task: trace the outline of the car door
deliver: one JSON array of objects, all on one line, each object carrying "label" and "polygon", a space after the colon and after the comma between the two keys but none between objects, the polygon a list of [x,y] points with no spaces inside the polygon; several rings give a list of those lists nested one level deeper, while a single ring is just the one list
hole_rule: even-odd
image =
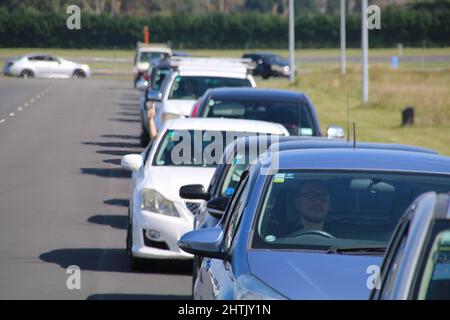
[{"label": "car door", "polygon": [[42,55],[34,55],[36,56],[32,56],[28,57],[28,61],[33,72],[36,77],[43,77],[47,76],[47,72],[48,68],[46,60],[46,57]]},{"label": "car door", "polygon": [[[234,285],[235,279],[230,260],[225,260],[206,258],[203,261],[201,269],[194,288],[194,298],[211,300],[215,299],[220,300],[228,300],[233,298]],[[232,252],[235,237],[249,192],[248,183],[248,175],[244,175],[240,183],[225,216],[225,221],[223,226],[224,234],[223,250],[229,253],[233,260],[240,257],[234,256]]]},{"label": "car door", "polygon": [[43,76],[48,77],[57,77],[59,76],[58,71],[59,65],[59,61],[55,58],[51,56],[47,55],[45,55],[44,57],[43,55],[42,66],[42,72]]}]

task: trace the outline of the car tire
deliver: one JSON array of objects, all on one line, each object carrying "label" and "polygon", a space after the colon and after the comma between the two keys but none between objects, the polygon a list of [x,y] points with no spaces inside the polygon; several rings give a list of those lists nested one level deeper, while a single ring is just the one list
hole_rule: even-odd
[{"label": "car tire", "polygon": [[144,130],[142,130],[142,132],[140,136],[140,140],[141,146],[145,148],[149,144],[150,140],[149,133],[148,133]]},{"label": "car tire", "polygon": [[86,75],[84,71],[79,69],[75,70],[73,74],[73,78],[86,78]]},{"label": "car tire", "polygon": [[270,75],[270,71],[267,69],[265,69],[262,74],[262,78],[266,80],[269,79]]},{"label": "car tire", "polygon": [[28,78],[33,78],[34,76],[34,74],[32,70],[27,69],[23,70],[20,74],[20,77],[23,78],[27,79]]},{"label": "car tire", "polygon": [[131,248],[132,248],[133,239],[132,236],[132,226],[129,219],[128,220],[127,232],[126,241],[126,248],[128,259],[129,266],[131,270],[136,271],[144,270],[143,269],[143,259],[139,258],[133,257]]}]

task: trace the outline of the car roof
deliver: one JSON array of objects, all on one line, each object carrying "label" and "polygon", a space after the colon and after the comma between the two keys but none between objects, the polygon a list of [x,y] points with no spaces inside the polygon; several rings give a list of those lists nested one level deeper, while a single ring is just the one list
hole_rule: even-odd
[{"label": "car roof", "polygon": [[[322,137],[316,137],[318,138],[305,140],[306,139],[292,139],[281,141],[278,147],[280,151],[282,150],[305,149],[318,149],[329,148],[333,149],[340,148],[353,148],[353,142],[341,139],[330,139]],[[361,149],[372,149],[393,150],[406,151],[426,153],[433,154],[437,154],[436,150],[420,147],[401,144],[382,143],[364,142],[357,142],[356,148]]]},{"label": "car roof", "polygon": [[251,100],[267,100],[271,101],[288,100],[296,100],[303,99],[306,95],[305,93],[293,91],[277,89],[255,88],[249,88],[237,87],[235,88],[215,88],[208,91],[209,96],[214,99],[228,99]]},{"label": "car roof", "polygon": [[181,76],[202,76],[230,78],[246,79],[248,76],[247,72],[245,68],[239,69],[215,68],[190,67],[181,67],[177,70]]},{"label": "car roof", "polygon": [[172,50],[170,48],[161,46],[148,46],[150,47],[142,46],[144,47],[140,47],[137,49],[141,52],[156,52],[167,53],[171,54],[172,52]]},{"label": "car roof", "polygon": [[276,123],[253,120],[230,119],[214,118],[181,118],[179,119],[172,119],[167,121],[164,125],[165,128],[169,130],[200,130],[223,131],[248,132],[257,132],[275,134],[282,134],[287,135],[288,133],[283,125]]},{"label": "car roof", "polygon": [[347,170],[405,172],[444,174],[450,176],[450,158],[448,157],[434,154],[396,150],[339,148],[341,149],[301,149],[280,151],[272,153],[268,156],[272,162],[276,157],[278,167],[282,169],[326,170]]},{"label": "car roof", "polygon": [[243,59],[219,58],[209,58],[190,57],[186,58],[173,58],[172,62],[178,66],[178,70],[181,75],[203,75],[218,76],[229,77],[246,78],[248,73],[247,71],[249,66]]},{"label": "car roof", "polygon": [[[293,150],[298,149],[324,149],[353,148],[353,142],[342,139],[332,139],[324,137],[310,136],[282,136],[273,138],[276,139],[271,143],[277,143],[276,148],[277,151]],[[434,150],[421,147],[402,144],[383,143],[365,142],[357,142],[356,147],[363,149],[372,149],[393,150],[419,152],[433,154],[439,154]],[[239,143],[243,143],[247,146],[252,143],[259,143],[260,138],[257,136],[247,136],[236,139],[235,144]]]}]

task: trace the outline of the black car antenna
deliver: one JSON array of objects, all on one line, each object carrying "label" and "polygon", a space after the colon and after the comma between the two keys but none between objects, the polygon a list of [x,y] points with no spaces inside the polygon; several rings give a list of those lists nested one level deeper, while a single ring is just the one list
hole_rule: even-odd
[{"label": "black car antenna", "polygon": [[353,150],[357,149],[356,148],[356,125],[354,121],[353,123]]}]

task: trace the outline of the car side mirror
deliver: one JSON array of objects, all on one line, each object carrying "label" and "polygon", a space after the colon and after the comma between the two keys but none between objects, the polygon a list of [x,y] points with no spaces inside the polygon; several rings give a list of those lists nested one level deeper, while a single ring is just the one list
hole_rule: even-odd
[{"label": "car side mirror", "polygon": [[129,154],[124,156],[123,157],[121,161],[121,167],[128,170],[133,171],[139,171],[143,164],[143,159],[141,155],[139,154]]},{"label": "car side mirror", "polygon": [[220,259],[226,259],[226,253],[222,252],[223,231],[219,226],[214,228],[210,228],[200,229],[189,232],[185,234],[177,241],[179,248],[188,253],[200,256],[213,258]]},{"label": "car side mirror", "polygon": [[141,80],[137,81],[136,85],[136,89],[138,89],[140,91],[145,91],[147,88],[149,84],[147,80],[143,79],[139,79]]},{"label": "car side mirror", "polygon": [[327,129],[327,138],[331,139],[335,138],[342,139],[345,137],[345,131],[342,127],[336,126],[329,126]]},{"label": "car side mirror", "polygon": [[149,100],[152,101],[161,102],[162,100],[162,93],[159,91],[153,90],[149,90],[146,97],[148,101]]},{"label": "car side mirror", "polygon": [[230,197],[217,197],[207,202],[207,209],[209,213],[210,214],[217,219],[221,219],[224,214],[230,200]]},{"label": "car side mirror", "polygon": [[210,194],[206,192],[204,186],[200,184],[195,184],[191,185],[186,185],[181,187],[179,191],[179,194],[181,198],[188,199],[199,199],[206,200],[206,201],[210,200],[211,196]]}]

